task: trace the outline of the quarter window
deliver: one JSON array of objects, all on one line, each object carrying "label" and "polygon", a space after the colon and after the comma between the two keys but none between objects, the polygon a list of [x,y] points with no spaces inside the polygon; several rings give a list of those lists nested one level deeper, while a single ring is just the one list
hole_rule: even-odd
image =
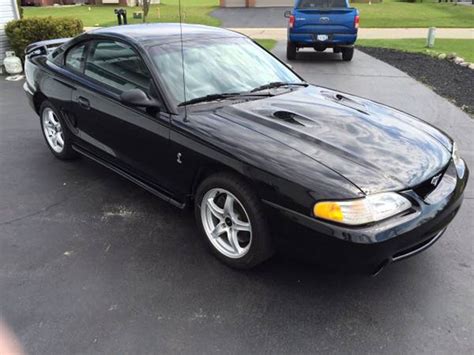
[{"label": "quarter window", "polygon": [[97,81],[110,87],[119,93],[132,89],[138,88],[148,93],[150,93],[151,77],[143,62],[136,52],[129,46],[120,42],[112,41],[100,41],[94,43],[86,62],[84,74],[89,77]]},{"label": "quarter window", "polygon": [[68,68],[78,71],[82,71],[85,60],[85,44],[81,44],[69,50],[66,56],[66,60],[65,63]]}]

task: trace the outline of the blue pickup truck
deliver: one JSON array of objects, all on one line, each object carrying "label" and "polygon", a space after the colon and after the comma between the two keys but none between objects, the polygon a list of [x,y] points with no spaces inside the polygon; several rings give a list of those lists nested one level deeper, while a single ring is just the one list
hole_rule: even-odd
[{"label": "blue pickup truck", "polygon": [[295,5],[292,11],[286,11],[284,16],[288,18],[288,29],[287,58],[290,60],[296,59],[298,48],[311,47],[318,51],[323,51],[329,48],[333,48],[334,53],[342,53],[342,60],[349,61],[352,59],[354,51],[354,44],[356,40],[359,24],[359,14],[357,9],[350,7],[348,0],[296,0]]}]

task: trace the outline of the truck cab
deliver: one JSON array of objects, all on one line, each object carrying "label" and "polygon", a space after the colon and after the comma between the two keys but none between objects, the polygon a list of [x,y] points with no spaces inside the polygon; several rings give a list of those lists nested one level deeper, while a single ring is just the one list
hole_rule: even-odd
[{"label": "truck cab", "polygon": [[350,7],[349,0],[296,0],[294,8],[290,11],[285,11],[285,16],[288,20],[287,58],[290,60],[296,59],[297,52],[300,48],[311,47],[318,51],[323,51],[329,48],[333,48],[334,53],[342,53],[342,60],[349,61],[352,59],[354,51],[354,44],[357,38],[357,34],[359,25],[359,13],[357,9]]}]

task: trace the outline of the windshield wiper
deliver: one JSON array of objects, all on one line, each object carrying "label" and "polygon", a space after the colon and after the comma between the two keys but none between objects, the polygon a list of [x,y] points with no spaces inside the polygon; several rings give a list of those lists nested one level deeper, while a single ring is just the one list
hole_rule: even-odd
[{"label": "windshield wiper", "polygon": [[183,106],[190,105],[202,102],[207,102],[219,100],[224,99],[241,97],[246,96],[272,96],[268,94],[253,94],[249,92],[237,92],[235,93],[229,93],[211,94],[200,97],[194,98],[190,100],[183,102],[182,102],[177,106]]},{"label": "windshield wiper", "polygon": [[309,84],[305,82],[296,83],[288,82],[270,82],[272,83],[267,83],[269,84],[262,85],[251,90],[250,92],[255,92],[263,90],[268,89],[276,88],[286,86],[302,86],[307,87]]},{"label": "windshield wiper", "polygon": [[181,103],[177,106],[183,106],[202,102],[215,101],[215,100],[224,99],[235,96],[239,96],[239,93],[223,93],[219,94],[211,94],[200,97],[195,98]]}]

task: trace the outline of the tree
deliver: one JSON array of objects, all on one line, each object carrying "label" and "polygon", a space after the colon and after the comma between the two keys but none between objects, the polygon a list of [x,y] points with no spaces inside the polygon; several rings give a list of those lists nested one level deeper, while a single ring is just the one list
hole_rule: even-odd
[{"label": "tree", "polygon": [[142,4],[143,18],[143,22],[146,22],[147,17],[149,12],[151,0],[141,0]]}]

